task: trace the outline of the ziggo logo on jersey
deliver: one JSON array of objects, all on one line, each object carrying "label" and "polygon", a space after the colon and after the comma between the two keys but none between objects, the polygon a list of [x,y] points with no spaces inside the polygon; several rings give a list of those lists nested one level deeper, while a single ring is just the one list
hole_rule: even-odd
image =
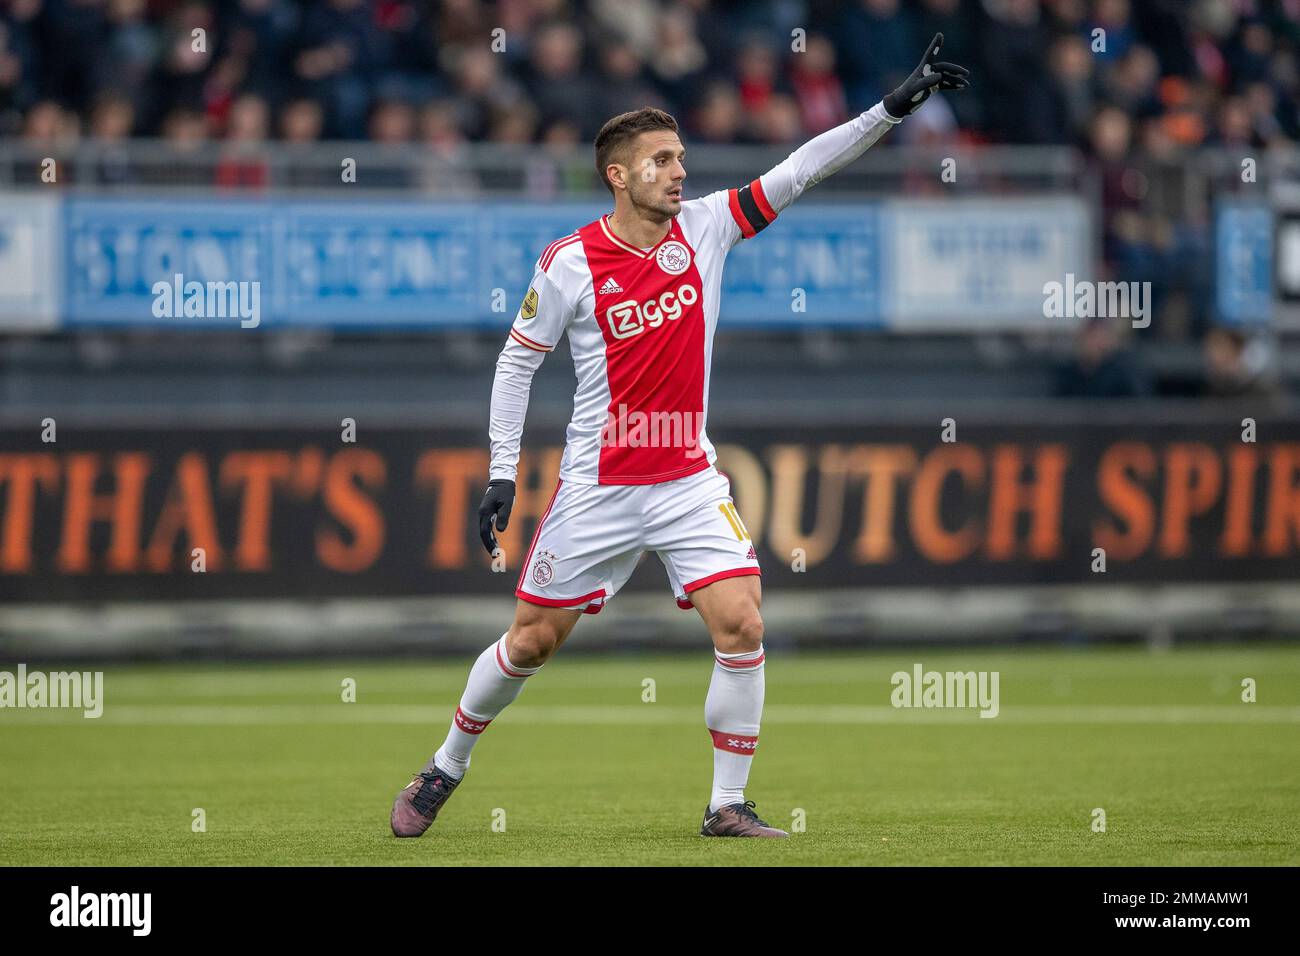
[{"label": "ziggo logo on jersey", "polygon": [[612,335],[617,339],[626,339],[641,333],[648,328],[657,328],[666,320],[673,321],[681,317],[684,308],[694,305],[699,300],[699,291],[689,284],[684,284],[675,291],[670,290],[643,304],[634,300],[625,300],[609,307],[606,312],[606,318]]}]

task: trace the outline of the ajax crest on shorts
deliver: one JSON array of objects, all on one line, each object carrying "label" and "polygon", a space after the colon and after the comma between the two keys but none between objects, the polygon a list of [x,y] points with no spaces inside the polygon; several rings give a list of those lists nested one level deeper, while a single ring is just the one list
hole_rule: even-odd
[{"label": "ajax crest on shorts", "polygon": [[554,579],[554,569],[552,561],[556,560],[556,556],[548,551],[539,551],[533,562],[532,569],[532,578],[535,584],[542,587],[546,586]]}]

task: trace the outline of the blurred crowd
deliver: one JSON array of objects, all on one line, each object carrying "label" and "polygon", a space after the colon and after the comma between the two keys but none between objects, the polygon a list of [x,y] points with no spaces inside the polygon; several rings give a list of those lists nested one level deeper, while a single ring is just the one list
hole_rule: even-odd
[{"label": "blurred crowd", "polygon": [[1137,142],[1156,150],[1212,143],[1258,147],[1300,135],[1300,0],[499,0],[8,0],[0,17],[0,134],[43,138],[77,136],[313,140],[560,142],[589,140],[608,115],[649,103],[673,111],[694,141],[786,143],[817,133],[870,106],[912,70],[932,33],[945,33],[944,58],[971,66],[977,83],[970,93],[937,100],[912,125],[976,141],[1082,144],[1107,157]]},{"label": "blurred crowd", "polygon": [[[1191,150],[1210,145],[1229,157],[1260,156],[1300,139],[1300,0],[497,0],[5,0],[0,12],[0,135],[37,143],[158,137],[178,147],[214,141],[236,157],[217,168],[218,184],[264,186],[266,169],[237,151],[268,139],[303,145],[328,138],[421,144],[433,162],[468,142],[538,143],[559,149],[588,143],[608,116],[650,103],[675,113],[689,143],[795,144],[870,107],[912,70],[934,32],[946,35],[942,57],[971,67],[974,86],[961,94],[935,97],[882,147],[908,142],[973,148],[983,143],[1072,145],[1083,151],[1100,186],[1103,278],[1152,282],[1157,319],[1148,335],[1203,338],[1213,325],[1211,208],[1187,183]],[[1136,380],[1101,363],[1105,374],[1062,381],[1061,392],[1142,390]],[[100,176],[112,181],[111,149]]]}]

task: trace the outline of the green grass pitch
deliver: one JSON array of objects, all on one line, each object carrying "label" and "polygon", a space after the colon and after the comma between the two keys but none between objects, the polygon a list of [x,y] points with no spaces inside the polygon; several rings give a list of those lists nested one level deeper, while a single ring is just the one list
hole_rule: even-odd
[{"label": "green grass pitch", "polygon": [[[387,830],[391,798],[441,740],[471,658],[439,662],[105,666],[105,714],[96,721],[68,711],[0,709],[0,865],[452,865],[485,864],[1228,865],[1300,863],[1300,655],[1294,647],[1172,650],[918,650],[912,653],[796,653],[768,648],[766,720],[748,792],[767,821],[790,828],[798,810],[806,826],[786,841],[706,840],[697,836],[711,775],[711,749],[702,714],[711,656],[558,655],[481,739],[465,782],[424,839],[398,841]],[[999,671],[1001,713],[982,720],[975,711],[893,709],[889,676],[920,661],[927,670]],[[1241,701],[1243,678],[1256,680],[1258,701]],[[341,700],[344,678],[356,680],[356,703]],[[204,810],[207,832],[192,832],[194,809]],[[1093,832],[1094,808],[1105,810],[1106,832]],[[654,702],[642,701],[646,679],[654,680]]]}]

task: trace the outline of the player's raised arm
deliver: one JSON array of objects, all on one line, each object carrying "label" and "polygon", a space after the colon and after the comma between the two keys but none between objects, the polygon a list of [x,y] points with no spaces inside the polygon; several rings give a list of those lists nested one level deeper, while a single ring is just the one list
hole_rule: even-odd
[{"label": "player's raised arm", "polygon": [[915,111],[936,90],[959,90],[969,86],[969,71],[960,65],[936,60],[943,41],[943,34],[936,34],[915,70],[899,87],[885,96],[882,101],[852,120],[817,136],[800,147],[784,161],[748,185],[729,193],[732,216],[739,226],[742,238],[749,238],[765,227],[808,188],[838,171],[860,156],[906,116]]},{"label": "player's raised arm", "polygon": [[557,247],[567,242],[564,238],[551,245],[539,260],[531,284],[517,313],[506,342],[498,358],[491,397],[489,429],[490,455],[489,483],[479,509],[480,537],[490,554],[498,547],[494,531],[504,531],[507,527],[516,491],[515,482],[521,442],[533,376],[547,353],[555,347],[569,322],[573,311],[562,291],[546,271]]}]

